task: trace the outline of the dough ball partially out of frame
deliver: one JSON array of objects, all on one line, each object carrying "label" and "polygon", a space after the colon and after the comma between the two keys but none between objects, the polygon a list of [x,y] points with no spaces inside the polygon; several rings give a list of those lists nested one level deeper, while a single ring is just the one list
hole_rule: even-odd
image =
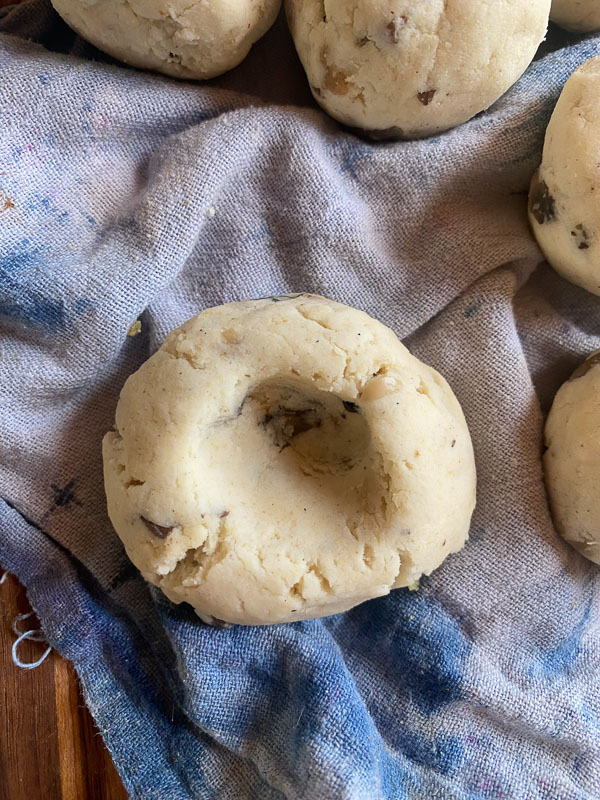
[{"label": "dough ball partially out of frame", "polygon": [[247,55],[251,47],[273,25],[282,0],[167,0],[52,0],[53,6],[70,27],[86,40],[115,58],[138,68],[154,70],[173,77],[191,79],[208,79],[223,73],[238,65]]}]

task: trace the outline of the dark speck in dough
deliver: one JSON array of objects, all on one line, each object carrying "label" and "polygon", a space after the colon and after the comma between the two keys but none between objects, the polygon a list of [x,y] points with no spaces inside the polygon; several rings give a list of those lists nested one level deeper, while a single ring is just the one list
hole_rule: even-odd
[{"label": "dark speck in dough", "polygon": [[144,523],[151,533],[158,538],[163,539],[173,530],[173,527],[162,526],[149,520],[142,516],[141,518]]},{"label": "dark speck in dough", "polygon": [[359,413],[360,410],[358,405],[355,403],[351,401],[342,401],[345,409],[347,411],[350,413]]},{"label": "dark speck in dough", "polygon": [[589,236],[587,230],[584,228],[582,222],[576,225],[574,230],[571,230],[571,236],[574,237],[575,243],[579,250],[583,250],[588,249],[590,245],[589,242]]},{"label": "dark speck in dough", "polygon": [[417,93],[417,97],[420,102],[425,106],[429,105],[433,98],[436,92],[436,89],[431,89],[426,91]]},{"label": "dark speck in dough", "polygon": [[529,196],[529,211],[538,223],[542,224],[556,220],[555,200],[550,193],[547,185],[544,180],[540,180],[536,173],[531,186]]}]

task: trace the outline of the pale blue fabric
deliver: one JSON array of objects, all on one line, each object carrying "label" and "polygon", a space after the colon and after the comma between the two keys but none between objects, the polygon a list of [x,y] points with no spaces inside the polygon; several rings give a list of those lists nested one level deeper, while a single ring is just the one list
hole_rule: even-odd
[{"label": "pale blue fabric", "polygon": [[[0,563],[24,582],[50,643],[75,664],[89,705],[131,797],[170,800],[186,798],[330,800],[419,799],[587,800],[600,797],[600,571],[559,540],[552,527],[543,487],[540,458],[542,421],[556,389],[583,356],[600,345],[600,300],[559,279],[541,260],[527,226],[525,208],[529,178],[540,159],[544,129],[561,86],[574,68],[598,51],[599,40],[555,35],[555,44],[489,112],[446,134],[421,142],[372,145],[344,131],[313,106],[281,20],[237,71],[204,85],[179,83],[114,64],[72,35],[42,0],[31,0],[20,8],[0,12],[0,223]],[[402,590],[330,619],[265,628],[208,629],[187,606],[174,606],[145,584],[129,564],[106,516],[101,475],[100,438],[112,425],[118,392],[126,376],[157,348],[168,330],[208,305],[287,291],[312,291],[361,307],[392,327],[415,354],[441,370],[464,406],[473,437],[479,473],[479,495],[469,543],[413,592]],[[143,333],[127,338],[128,327],[140,316]]]}]

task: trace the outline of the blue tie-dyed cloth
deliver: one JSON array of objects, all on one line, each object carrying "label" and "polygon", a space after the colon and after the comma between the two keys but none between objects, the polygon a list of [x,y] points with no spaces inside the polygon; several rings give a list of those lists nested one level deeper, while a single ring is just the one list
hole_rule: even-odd
[{"label": "blue tie-dyed cloth", "polygon": [[[0,563],[23,581],[50,643],[76,665],[87,702],[132,798],[357,800],[398,799],[588,800],[600,797],[600,571],[559,540],[551,525],[540,465],[542,419],[558,386],[588,351],[600,347],[600,300],[566,283],[544,265],[526,224],[528,178],[540,160],[544,129],[562,84],[574,68],[598,51],[600,39],[559,36],[527,73],[493,108],[460,128],[427,141],[374,145],[355,138],[315,108],[281,20],[239,69],[205,85],[179,83],[114,64],[70,33],[43,0],[31,0],[20,8],[0,12],[0,549]],[[468,544],[414,591],[401,590],[329,619],[265,628],[213,629],[202,625],[188,606],[173,606],[138,576],[106,518],[101,472],[100,439],[112,424],[118,392],[127,375],[154,351],[169,330],[208,305],[287,291],[314,291],[359,307],[391,326],[416,355],[443,372],[460,398],[472,432],[479,473],[478,503]],[[130,338],[126,331],[139,316],[143,332]]]}]

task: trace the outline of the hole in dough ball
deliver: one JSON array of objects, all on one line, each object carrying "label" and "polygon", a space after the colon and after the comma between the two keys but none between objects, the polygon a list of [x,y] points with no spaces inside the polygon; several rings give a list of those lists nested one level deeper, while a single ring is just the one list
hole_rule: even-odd
[{"label": "hole in dough ball", "polygon": [[368,423],[359,406],[332,393],[320,390],[308,381],[296,380],[285,377],[268,380],[253,387],[247,394],[236,418],[217,425],[210,430],[211,470],[215,470],[224,495],[235,495],[239,504],[261,524],[297,534],[303,527],[314,536],[315,525],[327,539],[327,531],[334,536],[364,526],[367,515],[378,515],[377,524],[383,523],[388,500],[388,491],[381,457],[374,444]]}]

